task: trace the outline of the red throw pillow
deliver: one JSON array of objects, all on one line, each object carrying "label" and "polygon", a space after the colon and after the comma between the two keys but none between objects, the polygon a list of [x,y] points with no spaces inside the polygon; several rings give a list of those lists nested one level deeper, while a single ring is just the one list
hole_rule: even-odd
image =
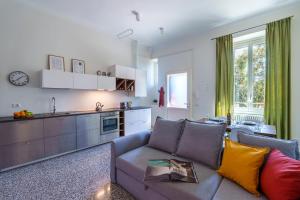
[{"label": "red throw pillow", "polygon": [[300,161],[287,157],[278,150],[273,150],[270,154],[266,163],[262,171],[261,178],[261,189],[267,198],[271,200],[300,200]]}]

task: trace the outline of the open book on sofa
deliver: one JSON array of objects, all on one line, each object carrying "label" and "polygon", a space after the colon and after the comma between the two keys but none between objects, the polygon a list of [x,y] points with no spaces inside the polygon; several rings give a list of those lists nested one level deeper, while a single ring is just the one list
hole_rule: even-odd
[{"label": "open book on sofa", "polygon": [[198,180],[196,175],[194,171],[193,163],[191,162],[180,161],[175,159],[156,159],[154,160],[150,160],[148,161],[148,165],[145,173],[145,177],[144,180],[147,181],[159,181],[164,182],[175,181],[179,181],[193,183],[198,183]]}]

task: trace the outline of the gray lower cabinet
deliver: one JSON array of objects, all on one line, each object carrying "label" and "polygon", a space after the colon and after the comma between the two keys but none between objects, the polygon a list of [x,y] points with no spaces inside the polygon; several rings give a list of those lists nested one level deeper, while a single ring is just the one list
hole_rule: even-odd
[{"label": "gray lower cabinet", "polygon": [[103,134],[105,135],[100,135],[100,142],[101,144],[109,142],[119,137],[120,137],[120,136],[119,132],[113,132],[115,133]]},{"label": "gray lower cabinet", "polygon": [[0,126],[0,146],[5,145],[12,144],[20,142],[25,142],[38,139],[42,139],[43,137],[43,120],[41,119],[42,120],[37,120],[21,121],[11,122],[1,123]]},{"label": "gray lower cabinet", "polygon": [[94,129],[100,129],[100,114],[90,114],[86,115],[81,115],[76,117],[76,122],[77,126],[76,128],[78,132]]},{"label": "gray lower cabinet", "polygon": [[87,115],[81,115],[76,117],[77,140],[77,149],[80,149],[89,147],[97,145],[100,143],[100,114],[91,114]]},{"label": "gray lower cabinet", "polygon": [[0,161],[0,168],[2,169],[22,164],[39,159],[43,158],[44,156],[44,144],[43,139],[39,140],[35,140],[24,142],[23,142],[0,146],[0,156],[1,154]]},{"label": "gray lower cabinet", "polygon": [[52,137],[45,138],[44,142],[45,148],[45,156],[52,156],[57,154],[61,154],[67,152],[76,150],[76,134],[66,134],[68,135],[63,135]]},{"label": "gray lower cabinet", "polygon": [[42,158],[44,155],[43,129],[43,120],[31,120],[27,121],[19,121],[3,123],[0,124],[0,169],[11,167]]},{"label": "gray lower cabinet", "polygon": [[44,136],[45,138],[59,135],[76,134],[76,117],[74,116],[68,116],[66,117],[59,117],[44,119]]},{"label": "gray lower cabinet", "polygon": [[76,150],[76,117],[74,116],[68,116],[66,117],[60,117],[44,119],[44,138],[45,152],[45,156],[52,156],[52,155],[64,153],[69,151]]},{"label": "gray lower cabinet", "polygon": [[[3,169],[16,166],[47,157],[93,146],[100,144],[100,114],[86,114],[88,115],[70,116],[59,117],[22,121],[18,121],[3,123],[0,124],[0,170]],[[104,141],[109,140],[111,136],[107,136],[101,139]]]},{"label": "gray lower cabinet", "polygon": [[100,129],[95,129],[91,130],[87,130],[79,132],[77,132],[77,149],[80,149],[89,147],[97,145],[100,143]]}]

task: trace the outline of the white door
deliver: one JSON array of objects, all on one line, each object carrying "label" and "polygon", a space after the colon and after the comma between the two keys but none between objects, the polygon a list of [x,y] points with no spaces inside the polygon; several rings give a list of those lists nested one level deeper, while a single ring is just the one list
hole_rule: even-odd
[{"label": "white door", "polygon": [[184,51],[186,52],[177,53],[161,57],[158,58],[158,88],[164,87],[165,94],[164,99],[165,99],[165,103],[164,107],[157,108],[158,115],[171,120],[185,119],[186,118],[190,119],[192,115],[191,116],[192,106],[191,98],[192,80],[192,75],[193,51]]},{"label": "white door", "polygon": [[176,72],[168,73],[166,77],[166,86],[167,84],[166,93],[166,97],[167,115],[168,119],[172,120],[185,119],[189,119],[191,110],[190,109],[190,91],[189,86],[190,72],[188,71],[182,71],[180,72]]}]

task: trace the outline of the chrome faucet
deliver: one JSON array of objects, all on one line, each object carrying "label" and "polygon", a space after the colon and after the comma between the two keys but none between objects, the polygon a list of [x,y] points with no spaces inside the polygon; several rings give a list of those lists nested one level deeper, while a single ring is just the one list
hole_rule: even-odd
[{"label": "chrome faucet", "polygon": [[55,97],[52,97],[52,101],[51,99],[53,107],[52,112],[52,114],[55,114],[56,110],[56,101]]}]

